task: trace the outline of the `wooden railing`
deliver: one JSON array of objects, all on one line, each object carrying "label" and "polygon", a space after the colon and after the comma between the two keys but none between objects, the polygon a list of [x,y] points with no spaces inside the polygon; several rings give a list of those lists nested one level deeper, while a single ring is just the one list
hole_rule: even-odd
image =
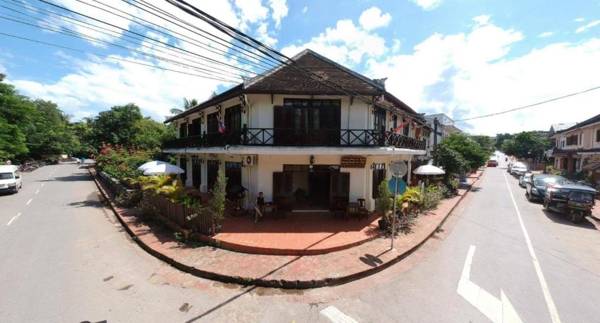
[{"label": "wooden railing", "polygon": [[317,146],[350,147],[392,146],[398,148],[426,150],[426,141],[413,138],[404,135],[370,129],[300,129],[278,128],[243,128],[243,130],[223,133],[204,133],[203,135],[180,138],[165,143],[163,148],[182,148],[215,147],[230,145],[263,146]]}]

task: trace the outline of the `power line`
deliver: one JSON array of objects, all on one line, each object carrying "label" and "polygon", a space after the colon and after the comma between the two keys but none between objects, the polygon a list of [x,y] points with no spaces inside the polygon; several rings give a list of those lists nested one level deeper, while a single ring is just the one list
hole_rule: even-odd
[{"label": "power line", "polygon": [[[196,53],[176,46],[147,36],[137,32],[129,30],[108,22],[99,19],[83,13],[65,7],[45,0],[37,0],[44,3],[87,18],[105,24],[123,31],[128,32],[149,40],[156,43],[162,44],[171,48],[186,52],[216,64],[227,66],[234,69],[251,74],[256,74],[256,72],[248,70],[232,64],[227,63]],[[80,2],[80,0],[76,0]]]},{"label": "power line", "polygon": [[[184,71],[176,70],[145,63],[140,62],[112,56],[108,56],[106,59],[125,62],[138,65],[149,67],[155,69],[163,70],[202,78],[226,82],[229,83],[236,83],[240,81],[234,80],[230,80],[223,78],[212,77],[210,76],[191,73]],[[92,55],[97,56],[97,54],[74,48],[53,43],[29,38],[11,34],[0,32],[0,35],[3,36],[17,39],[39,44],[51,47]]]},{"label": "power line", "polygon": [[502,111],[494,113],[467,118],[459,120],[455,120],[455,122],[460,122],[478,119],[485,118],[493,116],[500,115],[516,111],[534,107],[548,103],[579,95],[594,91],[600,89],[600,86],[597,86],[580,91],[574,92],[564,95],[541,101],[535,103],[522,106]]},{"label": "power line", "polygon": [[[34,23],[28,23],[17,17],[9,17],[13,19],[0,16],[1,19],[9,20],[18,23],[67,35],[73,37],[126,49],[137,52],[143,55],[155,58],[169,61],[178,65],[184,65],[197,70],[207,72],[214,74],[228,74],[228,77],[240,78],[239,74],[202,62],[193,61],[195,65],[183,63],[147,53],[142,51],[110,42],[105,40],[99,39],[65,27],[50,24],[46,21],[40,21],[38,25]],[[92,25],[85,22],[82,24],[77,22],[83,22],[74,18],[67,17],[67,19],[75,20],[74,24],[111,37],[115,37],[114,33],[118,34],[119,32],[99,26]],[[170,48],[158,46],[167,50],[168,52],[154,48],[145,44],[139,44],[128,39],[122,39],[126,42],[161,53],[164,53],[176,59],[181,59],[182,57],[172,53]],[[2,7],[18,13],[29,18],[35,18],[35,17],[14,9],[0,5]],[[141,40],[130,35],[124,34],[125,37],[139,41]],[[103,30],[113,33],[109,35]]]}]

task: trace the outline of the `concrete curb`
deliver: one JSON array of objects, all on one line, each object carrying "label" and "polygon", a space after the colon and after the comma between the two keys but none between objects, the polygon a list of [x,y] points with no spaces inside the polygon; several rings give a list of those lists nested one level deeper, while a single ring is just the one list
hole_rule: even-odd
[{"label": "concrete curb", "polygon": [[109,206],[121,224],[132,239],[143,249],[150,254],[159,259],[182,271],[199,277],[218,281],[226,283],[233,283],[245,286],[254,286],[274,288],[293,289],[306,289],[340,285],[375,274],[399,262],[413,253],[435,234],[444,223],[450,215],[470,191],[473,185],[479,181],[485,172],[482,172],[466,191],[450,209],[435,228],[420,241],[404,252],[391,260],[378,266],[344,276],[302,281],[296,280],[277,280],[224,275],[219,273],[206,271],[180,262],[154,249],[137,237],[117,210],[117,207],[97,179],[90,169],[89,172],[103,197],[108,201]]}]

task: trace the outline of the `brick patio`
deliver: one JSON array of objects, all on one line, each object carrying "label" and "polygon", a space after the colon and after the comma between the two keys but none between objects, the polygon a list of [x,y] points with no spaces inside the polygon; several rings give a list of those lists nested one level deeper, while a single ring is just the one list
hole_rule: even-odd
[{"label": "brick patio", "polygon": [[[189,246],[176,241],[172,232],[159,225],[141,222],[133,210],[116,207],[111,201],[110,205],[125,228],[138,244],[149,253],[179,269],[197,276],[226,282],[267,287],[294,288],[309,288],[336,285],[364,277],[384,269],[401,260],[415,250],[431,236],[465,195],[468,191],[460,189],[458,196],[442,201],[436,210],[431,211],[418,217],[410,234],[401,234],[395,240],[395,248],[390,250],[389,239],[376,238],[351,248],[317,255],[268,255],[240,253],[210,246]],[[480,178],[481,172],[468,178],[471,184]],[[106,196],[103,187],[97,182],[102,193]],[[303,242],[300,246],[310,245],[310,242]],[[350,221],[347,225],[354,225]],[[290,241],[295,239],[286,237]],[[330,231],[329,235],[336,234]],[[316,235],[311,238],[316,239]]]},{"label": "brick patio", "polygon": [[212,238],[219,241],[226,247],[232,250],[250,253],[285,255],[310,255],[326,253],[352,247],[373,239],[379,235],[378,225],[377,221],[379,217],[374,215],[361,219],[345,219],[335,218],[329,213],[297,213],[293,212],[282,218],[266,218],[255,224],[252,217],[228,217],[224,220],[222,231]]}]

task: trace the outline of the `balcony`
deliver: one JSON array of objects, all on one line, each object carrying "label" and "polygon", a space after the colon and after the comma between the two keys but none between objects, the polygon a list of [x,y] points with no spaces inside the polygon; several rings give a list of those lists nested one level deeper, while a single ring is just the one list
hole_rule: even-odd
[{"label": "balcony", "polygon": [[240,131],[229,132],[224,134],[218,133],[212,133],[175,139],[165,143],[163,148],[167,149],[188,148],[215,147],[230,145],[261,146],[316,146],[343,147],[391,147],[420,150],[426,150],[426,140],[419,140],[404,135],[370,129],[297,129],[275,128],[245,128]]}]

